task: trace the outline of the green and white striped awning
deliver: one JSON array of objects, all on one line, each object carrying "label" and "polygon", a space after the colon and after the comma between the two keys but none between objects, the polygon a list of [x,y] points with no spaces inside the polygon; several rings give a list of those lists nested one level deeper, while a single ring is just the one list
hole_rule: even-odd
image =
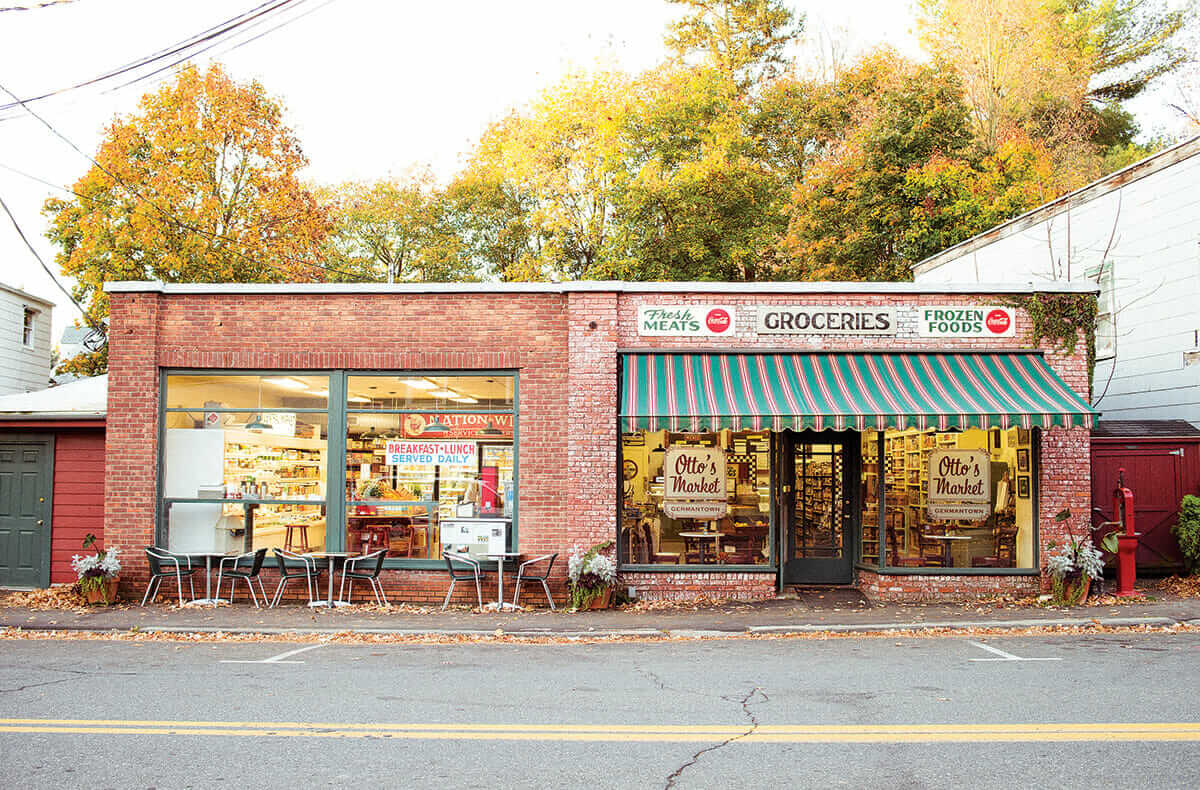
[{"label": "green and white striped awning", "polygon": [[949,429],[1072,426],[1091,427],[1095,413],[1047,365],[1039,353],[896,353],[640,353],[624,355],[620,399],[623,430],[705,431],[726,428],[738,430]]}]

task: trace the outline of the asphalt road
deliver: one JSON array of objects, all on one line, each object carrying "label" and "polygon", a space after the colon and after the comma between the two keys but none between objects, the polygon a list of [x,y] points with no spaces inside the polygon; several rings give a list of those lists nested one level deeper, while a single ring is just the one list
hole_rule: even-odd
[{"label": "asphalt road", "polygon": [[286,643],[197,643],[94,641],[0,641],[0,787],[486,787],[687,788],[854,787],[1117,787],[1200,788],[1200,634],[988,638],[679,641],[608,644],[321,645]]}]

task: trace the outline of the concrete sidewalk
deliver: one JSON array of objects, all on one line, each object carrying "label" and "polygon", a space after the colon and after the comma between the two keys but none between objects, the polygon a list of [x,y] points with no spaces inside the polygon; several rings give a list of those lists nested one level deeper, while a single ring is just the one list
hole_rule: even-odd
[{"label": "concrete sidewalk", "polygon": [[1010,629],[1058,626],[1200,625],[1200,599],[1161,597],[1149,602],[1111,606],[1082,606],[1069,609],[1054,609],[966,604],[872,604],[852,589],[832,588],[801,591],[795,599],[781,599],[750,603],[730,603],[714,606],[618,609],[572,613],[542,609],[505,613],[450,610],[356,606],[331,611],[292,604],[273,609],[258,609],[243,603],[218,608],[120,605],[79,610],[64,609],[44,610],[5,605],[0,598],[0,627],[30,630],[216,632],[254,634],[363,632],[414,635],[489,635],[500,631],[509,636],[576,637],[634,636],[649,637],[688,637],[825,632],[859,632],[895,629],[982,628]]}]

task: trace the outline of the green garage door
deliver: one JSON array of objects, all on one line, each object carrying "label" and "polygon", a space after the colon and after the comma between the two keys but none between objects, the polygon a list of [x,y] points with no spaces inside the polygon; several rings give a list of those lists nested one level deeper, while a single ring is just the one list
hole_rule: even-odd
[{"label": "green garage door", "polygon": [[49,508],[51,476],[49,443],[14,443],[0,442],[0,586],[33,588],[47,586],[49,581],[50,513]]}]

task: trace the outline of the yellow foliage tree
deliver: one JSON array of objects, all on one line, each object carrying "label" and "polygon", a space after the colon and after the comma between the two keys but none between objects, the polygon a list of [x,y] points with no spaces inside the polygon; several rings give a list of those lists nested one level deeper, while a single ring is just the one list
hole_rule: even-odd
[{"label": "yellow foliage tree", "polygon": [[[103,327],[109,309],[103,283],[118,280],[160,280],[170,282],[264,282],[327,279],[317,253],[329,226],[324,211],[296,175],[308,163],[292,130],[284,123],[282,106],[257,82],[237,83],[217,64],[202,72],[189,65],[172,83],[142,98],[137,113],[111,122],[90,169],[73,187],[74,199],[47,199],[44,208],[52,223],[46,235],[60,248],[55,259],[65,274],[75,278],[74,297],[85,305],[89,325]],[[106,369],[107,351],[102,348],[64,361],[59,371],[91,376]]]}]

